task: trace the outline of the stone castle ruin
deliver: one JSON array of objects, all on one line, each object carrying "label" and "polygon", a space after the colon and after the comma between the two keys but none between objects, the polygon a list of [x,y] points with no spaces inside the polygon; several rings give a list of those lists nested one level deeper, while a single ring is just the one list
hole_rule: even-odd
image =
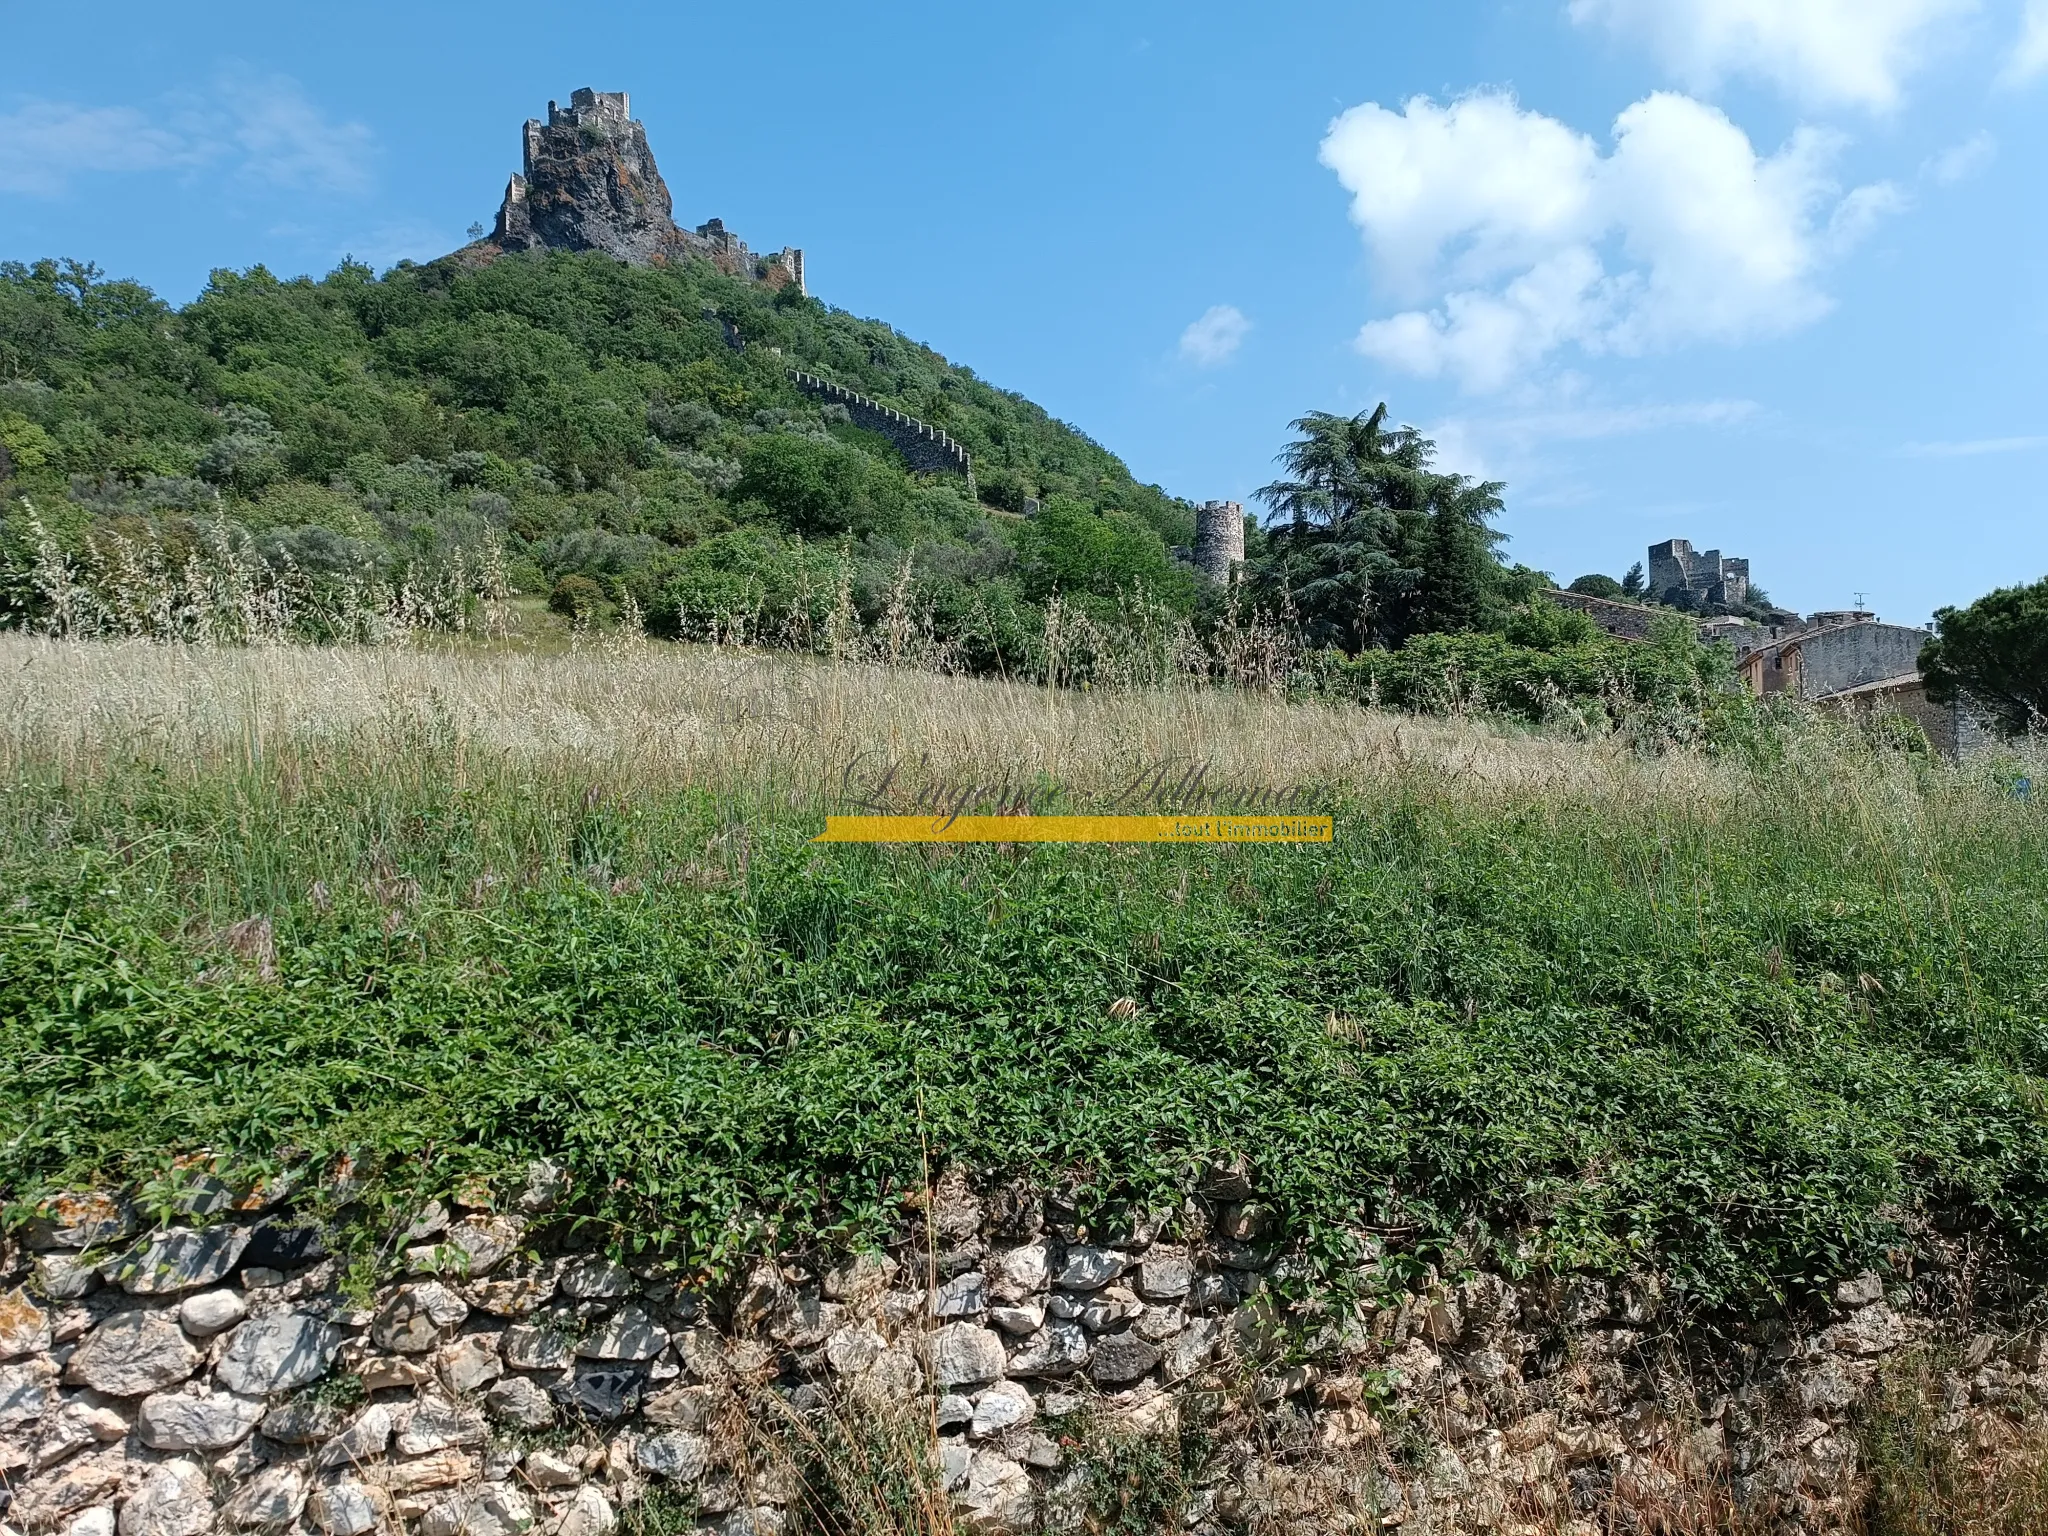
[{"label": "stone castle ruin", "polygon": [[1652,639],[1659,607],[1680,609],[1694,616],[1694,632],[1701,643],[1731,646],[1745,687],[1757,698],[1782,696],[1830,706],[1866,721],[1898,716],[1919,726],[1933,748],[1953,758],[1978,751],[1986,739],[1983,725],[1961,701],[1937,702],[1929,697],[1918,659],[1930,633],[1917,627],[1885,623],[1866,608],[1820,611],[1805,616],[1767,604],[1749,583],[1750,562],[1711,550],[1697,554],[1686,539],[1672,539],[1650,546],[1645,601],[1616,601],[1559,589],[1545,593],[1554,604],[1585,614],[1610,637],[1640,642]]},{"label": "stone castle ruin", "polygon": [[529,119],[523,130],[523,170],[511,177],[492,235],[471,250],[514,252],[541,250],[597,250],[634,265],[656,265],[697,256],[722,271],[779,288],[792,285],[806,293],[803,251],[793,248],[758,256],[716,217],[692,230],[676,225],[671,195],[656,165],[642,124],[632,119],[628,94],[576,89],[566,110],[550,101],[546,123]]},{"label": "stone castle ruin", "polygon": [[1718,549],[1696,553],[1687,539],[1671,539],[1648,548],[1647,591],[1653,600],[1692,611],[1704,607],[1743,607],[1750,599],[1749,561],[1745,558],[1724,557]]}]

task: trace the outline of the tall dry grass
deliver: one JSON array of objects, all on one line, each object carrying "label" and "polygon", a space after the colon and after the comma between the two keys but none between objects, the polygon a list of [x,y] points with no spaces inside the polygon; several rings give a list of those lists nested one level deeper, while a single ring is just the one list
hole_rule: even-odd
[{"label": "tall dry grass", "polygon": [[[1021,788],[1049,787],[1064,808],[1183,810],[1172,782],[1201,765],[1209,810],[1258,810],[1257,797],[1308,790],[1300,809],[1411,809],[1421,825],[1547,871],[1563,905],[1618,886],[1644,905],[1660,950],[1699,949],[1704,910],[1770,888],[1823,890],[1856,879],[1885,891],[1900,936],[1979,957],[2021,944],[2008,923],[1982,928],[1978,888],[2029,883],[2048,829],[1984,764],[1957,766],[1879,746],[1847,720],[1765,720],[1717,748],[1645,749],[1628,736],[1550,735],[1475,719],[1417,717],[1206,684],[1086,691],[720,647],[584,637],[566,654],[534,655],[480,647],[221,647],[0,635],[0,779],[34,791],[0,798],[0,839],[19,851],[70,840],[72,823],[112,847],[174,838],[185,896],[223,923],[290,906],[315,881],[390,875],[409,860],[457,887],[574,868],[610,881],[670,877],[697,864],[742,867],[759,836],[800,842],[822,810],[852,810],[893,762],[902,764],[896,809],[947,802],[978,784],[993,807]],[[628,813],[601,858],[590,847],[589,815],[598,804]],[[1133,785],[1160,790],[1149,808],[1130,803]]]},{"label": "tall dry grass", "polygon": [[1420,773],[1481,795],[1575,793],[1711,800],[1732,792],[1732,776],[1697,754],[1644,758],[1623,742],[1556,739],[1469,719],[1435,720],[1200,686],[1088,692],[711,647],[592,642],[555,656],[410,648],[192,647],[0,635],[0,763],[88,773],[110,758],[142,751],[190,774],[271,763],[419,730],[455,748],[620,786],[829,793],[854,761],[928,760],[928,772],[953,778],[1045,777],[1084,792],[1120,790],[1145,765],[1207,763],[1210,784],[1362,790]]}]

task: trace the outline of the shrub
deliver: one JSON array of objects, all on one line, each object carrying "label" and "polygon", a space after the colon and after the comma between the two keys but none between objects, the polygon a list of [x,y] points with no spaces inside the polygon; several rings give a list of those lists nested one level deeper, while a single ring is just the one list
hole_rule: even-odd
[{"label": "shrub", "polygon": [[1109,598],[1142,584],[1149,591],[1175,594],[1183,611],[1193,603],[1192,579],[1172,562],[1159,534],[1136,518],[1115,509],[1098,510],[1072,497],[1058,497],[1046,503],[1036,518],[1018,532],[1026,596],[1040,602],[1056,591],[1064,595]]},{"label": "shrub", "polygon": [[1687,635],[1682,650],[1669,645],[1646,645],[1609,639],[1579,640],[1540,650],[1497,634],[1431,635],[1416,636],[1398,651],[1368,651],[1333,664],[1330,686],[1344,696],[1420,713],[1498,713],[1540,722],[1560,704],[1595,705],[1610,714],[1625,706],[1683,706],[1696,711],[1710,689],[1702,670],[1711,672],[1711,662],[1689,653],[1703,650]]},{"label": "shrub", "polygon": [[742,477],[730,493],[735,501],[758,500],[798,534],[810,536],[852,532],[858,535],[897,532],[903,523],[906,487],[902,476],[850,446],[831,440],[822,441],[788,432],[770,432],[751,441],[742,459]]},{"label": "shrub", "polygon": [[605,606],[604,592],[597,582],[581,574],[571,574],[563,577],[556,583],[549,595],[548,606],[552,612],[578,620],[592,618]]}]

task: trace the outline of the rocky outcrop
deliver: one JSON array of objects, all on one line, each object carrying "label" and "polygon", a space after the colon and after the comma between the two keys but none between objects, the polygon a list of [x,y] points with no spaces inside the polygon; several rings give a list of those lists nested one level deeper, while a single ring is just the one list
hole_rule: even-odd
[{"label": "rocky outcrop", "polygon": [[[1512,1280],[1482,1269],[1394,1284],[1375,1259],[1334,1290],[1303,1294],[1297,1265],[1239,1170],[1198,1198],[1113,1232],[1083,1227],[1065,1204],[943,1179],[893,1250],[827,1262],[762,1263],[731,1286],[578,1250],[540,1202],[470,1190],[468,1207],[431,1205],[398,1241],[419,1237],[374,1296],[346,1295],[333,1258],[276,1270],[219,1254],[277,1255],[279,1218],[217,1221],[207,1243],[147,1233],[122,1253],[60,1246],[80,1229],[46,1222],[0,1257],[0,1529],[71,1536],[201,1536],[249,1529],[340,1536],[413,1530],[432,1536],[607,1536],[626,1508],[660,1488],[694,1506],[701,1528],[739,1535],[782,1530],[835,1420],[862,1410],[917,1426],[928,1472],[978,1531],[1028,1531],[1119,1486],[1087,1472],[1093,1457],[1156,1440],[1180,1527],[1205,1536],[1236,1530],[1523,1531],[1650,1529],[1678,1509],[1735,1512],[1785,1535],[1848,1528],[1859,1491],[1857,1417],[1882,1392],[1885,1372],[1932,1334],[1903,1278],[1872,1273],[1845,1282],[1803,1328],[1777,1321],[1692,1340],[1651,1283],[1578,1276]],[[1989,1331],[1963,1337],[1925,1387],[1960,1444],[1991,1444],[2048,1397],[2039,1340]],[[52,1296],[38,1278],[62,1255],[72,1294]]]},{"label": "rocky outcrop", "polygon": [[547,121],[529,120],[524,128],[524,168],[511,179],[490,239],[470,249],[477,254],[542,250],[599,251],[635,265],[659,265],[696,256],[731,274],[779,288],[792,284],[804,291],[803,252],[792,248],[758,257],[716,218],[690,231],[675,224],[671,194],[656,165],[643,124],[632,119],[627,94],[576,90],[566,111],[550,101]]}]

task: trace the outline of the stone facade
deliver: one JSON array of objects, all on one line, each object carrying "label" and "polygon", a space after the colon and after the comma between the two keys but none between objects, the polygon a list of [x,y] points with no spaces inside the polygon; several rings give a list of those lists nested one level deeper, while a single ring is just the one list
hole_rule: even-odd
[{"label": "stone facade", "polygon": [[1694,609],[1707,605],[1740,607],[1749,601],[1749,562],[1746,558],[1724,557],[1718,549],[1696,554],[1687,539],[1673,539],[1648,547],[1648,595],[1671,606]]},{"label": "stone facade", "polygon": [[[1858,1275],[1802,1320],[1730,1324],[1694,1339],[1652,1281],[1569,1274],[1512,1279],[1457,1260],[1393,1283],[1369,1239],[1344,1301],[1275,1285],[1301,1270],[1243,1164],[1214,1165],[1179,1206],[1109,1231],[1082,1226],[1065,1202],[949,1176],[915,1202],[898,1245],[850,1258],[764,1262],[725,1286],[577,1247],[563,1212],[567,1180],[543,1164],[510,1196],[428,1205],[386,1251],[403,1256],[372,1296],[351,1298],[315,1230],[282,1213],[233,1218],[194,1237],[140,1232],[125,1201],[88,1196],[27,1229],[29,1246],[0,1253],[0,1522],[29,1536],[197,1536],[256,1529],[306,1536],[605,1536],[625,1508],[663,1487],[686,1498],[701,1530],[740,1536],[782,1531],[802,1493],[801,1426],[866,1411],[921,1425],[931,1469],[970,1530],[1063,1529],[1093,1486],[1084,1468],[1101,1445],[1196,1426],[1206,1447],[1176,1520],[1198,1536],[1234,1531],[1538,1532],[1658,1528],[1659,1510],[1737,1508],[1782,1536],[1848,1528],[1857,1494],[1856,1414],[1877,1393],[1883,1362],[1935,1332],[1917,1305],[1944,1260],[1922,1257],[1914,1275]],[[1946,1431],[1971,1444],[2033,1414],[2048,1388],[2038,1337],[1978,1329],[1936,1384]]]},{"label": "stone facade", "polygon": [[1878,622],[1873,616],[1865,615],[1847,622],[1809,629],[1755,650],[1743,659],[1744,677],[1752,693],[1762,696],[1784,692],[1799,698],[1818,701],[1860,686],[1917,674],[1918,657],[1929,636],[1926,630]]},{"label": "stone facade", "polygon": [[811,396],[846,408],[854,425],[884,436],[900,451],[913,473],[952,473],[964,477],[972,490],[974,482],[971,457],[965,448],[943,431],[859,393],[806,372],[792,369],[789,376],[799,389]]},{"label": "stone facade", "polygon": [[1563,589],[1547,589],[1543,596],[1558,606],[1585,614],[1605,633],[1614,638],[1640,642],[1649,640],[1658,610],[1643,604],[1605,599]]},{"label": "stone facade", "polygon": [[675,224],[671,194],[656,165],[642,124],[632,119],[628,95],[583,89],[575,91],[566,110],[550,101],[547,121],[529,120],[523,130],[523,170],[512,177],[484,253],[543,250],[598,250],[635,265],[658,265],[695,256],[726,272],[780,287],[791,284],[805,292],[803,252],[790,247],[772,256],[757,256],[716,218],[690,231]]},{"label": "stone facade", "polygon": [[1902,718],[1920,727],[1935,750],[1951,758],[1963,758],[1987,746],[1989,738],[1985,728],[1959,701],[1942,704],[1929,699],[1924,679],[1916,672],[1845,689],[1829,697],[1827,702],[1866,722],[1879,722],[1889,718]]}]

